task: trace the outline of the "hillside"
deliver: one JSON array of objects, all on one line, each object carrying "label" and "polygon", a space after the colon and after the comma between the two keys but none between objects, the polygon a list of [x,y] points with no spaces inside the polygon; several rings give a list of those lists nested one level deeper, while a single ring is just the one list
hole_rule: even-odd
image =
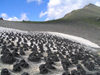
[{"label": "hillside", "polygon": [[69,19],[73,20],[77,19],[81,20],[81,19],[94,18],[94,19],[100,17],[100,7],[96,6],[92,4],[88,4],[90,5],[86,5],[84,8],[77,10],[75,10],[70,13],[66,15],[65,15],[63,19]]},{"label": "hillside", "polygon": [[87,22],[87,23],[99,25],[100,23],[100,7],[97,6],[92,4],[88,4],[90,5],[86,5],[84,8],[77,10],[75,10],[70,13],[66,15],[62,18],[59,20],[63,20],[67,22]]},{"label": "hillside", "polygon": [[90,24],[94,25],[92,24],[100,26],[100,7],[97,6],[93,4],[89,4],[87,5],[83,8],[81,9],[75,10],[67,14],[62,18],[55,20],[48,21],[45,23],[56,23],[59,22],[57,23],[61,22],[59,23],[73,24],[79,23],[84,24]]}]

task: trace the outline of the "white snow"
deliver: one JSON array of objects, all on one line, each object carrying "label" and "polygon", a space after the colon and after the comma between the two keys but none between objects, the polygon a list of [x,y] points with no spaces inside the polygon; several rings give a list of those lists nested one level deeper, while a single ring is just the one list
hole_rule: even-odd
[{"label": "white snow", "polygon": [[[34,34],[36,34],[41,33],[54,35],[64,38],[74,41],[75,41],[82,44],[92,47],[96,48],[100,48],[100,46],[99,46],[96,44],[86,39],[79,37],[71,35],[61,33],[55,32],[51,32],[47,31],[49,32],[45,31],[47,32],[43,31],[41,32],[39,31],[35,32],[31,32]],[[43,61],[39,63],[28,62],[27,59],[30,53],[30,49],[28,52],[27,50],[26,56],[23,56],[24,59],[31,65],[29,69],[23,69],[23,71],[18,73],[13,73],[12,71],[12,75],[19,75],[23,72],[30,72],[30,75],[40,75],[39,72],[39,68],[38,68],[40,64],[44,64],[44,62]],[[54,66],[58,69],[47,74],[45,75],[52,75],[50,74],[55,75],[60,75],[64,72],[62,67],[61,62],[56,63],[56,66]],[[15,32],[24,33],[30,33],[28,31],[24,31],[16,29],[8,28],[0,27],[0,32],[12,32],[17,33]],[[7,68],[11,71],[13,67],[13,65],[9,65],[1,63],[1,60],[0,63],[0,73],[2,68]],[[43,55],[48,55],[46,54],[45,54]],[[1,48],[0,50],[1,52]]]},{"label": "white snow", "polygon": [[[81,37],[71,35],[62,33],[55,32],[47,31],[40,31],[42,32],[38,31],[34,31],[34,32],[29,32],[34,34],[42,33],[46,33],[44,34],[48,33],[49,34],[58,36],[64,38],[77,42],[81,44],[95,48],[100,48],[100,46],[95,43],[92,42],[88,40]],[[24,31],[16,29],[10,28],[0,27],[0,32],[4,31],[5,32],[14,32],[17,33],[15,32],[25,33],[29,33],[28,31]]]},{"label": "white snow", "polygon": [[100,48],[100,46],[88,40],[81,37],[71,35],[62,33],[54,32],[46,32],[50,34],[59,36],[73,41],[83,44],[87,46],[93,47],[96,48]]},{"label": "white snow", "polygon": [[27,31],[23,31],[18,29],[8,28],[4,27],[0,27],[0,32],[14,32],[14,33],[18,32],[23,33],[27,33]]}]

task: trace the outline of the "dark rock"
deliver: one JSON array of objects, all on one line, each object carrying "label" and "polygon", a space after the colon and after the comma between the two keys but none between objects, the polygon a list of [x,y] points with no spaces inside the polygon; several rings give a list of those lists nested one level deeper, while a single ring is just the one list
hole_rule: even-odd
[{"label": "dark rock", "polygon": [[25,60],[21,60],[19,64],[20,64],[20,66],[24,68],[28,68],[29,66],[29,65]]},{"label": "dark rock", "polygon": [[7,71],[9,70],[5,68],[1,70],[1,75],[11,75],[9,71]]},{"label": "dark rock", "polygon": [[62,59],[61,62],[62,66],[65,71],[69,69],[68,68],[72,65],[70,61],[67,59]]},{"label": "dark rock", "polygon": [[12,53],[14,57],[20,57],[20,55],[15,51],[12,52]]},{"label": "dark rock", "polygon": [[91,71],[93,71],[95,68],[95,64],[93,62],[87,61],[84,63],[83,63],[86,68]]},{"label": "dark rock", "polygon": [[27,42],[27,41],[24,37],[23,39],[26,44]]},{"label": "dark rock", "polygon": [[88,75],[96,75],[94,74],[85,74]]},{"label": "dark rock", "polygon": [[52,64],[48,63],[46,63],[46,67],[49,69],[56,69]]},{"label": "dark rock", "polygon": [[33,46],[32,51],[37,51],[37,46],[35,44],[34,47]]},{"label": "dark rock", "polygon": [[46,64],[43,64],[39,66],[40,74],[47,74],[49,71],[46,66]]},{"label": "dark rock", "polygon": [[86,71],[84,69],[80,69],[79,72],[80,75],[86,75]]},{"label": "dark rock", "polygon": [[78,64],[78,61],[76,57],[74,56],[72,57],[71,58],[73,64]]},{"label": "dark rock", "polygon": [[79,75],[78,71],[76,70],[72,70],[71,73],[71,75]]},{"label": "dark rock", "polygon": [[84,58],[84,57],[83,53],[78,53],[77,56],[78,61],[79,60],[83,60]]},{"label": "dark rock", "polygon": [[18,63],[13,66],[13,71],[16,72],[20,72],[22,70],[20,64]]},{"label": "dark rock", "polygon": [[16,60],[12,54],[10,53],[6,53],[8,54],[3,54],[1,57],[1,61],[6,64],[13,64]]},{"label": "dark rock", "polygon": [[53,63],[54,65],[54,61],[52,61],[49,57],[45,57],[44,59],[46,62],[47,63],[52,65]]},{"label": "dark rock", "polygon": [[59,59],[56,54],[51,53],[51,54],[48,55],[48,59],[49,57],[52,61],[57,62],[59,61]]},{"label": "dark rock", "polygon": [[[14,37],[13,36],[12,41],[16,40],[16,37]],[[14,47],[14,42],[13,45]]]},{"label": "dark rock", "polygon": [[2,49],[1,54],[6,54],[11,52],[7,49]]},{"label": "dark rock", "polygon": [[100,75],[100,72],[98,72],[94,75]]},{"label": "dark rock", "polygon": [[23,48],[21,48],[20,51],[20,55],[25,55],[25,51],[24,53]]},{"label": "dark rock", "polygon": [[80,64],[77,64],[77,69],[79,70],[83,68]]},{"label": "dark rock", "polygon": [[95,59],[95,61],[100,67],[100,57],[94,57],[98,59]]},{"label": "dark rock", "polygon": [[41,55],[38,53],[34,53],[34,52],[30,54],[28,58],[29,61],[35,62],[39,62],[41,58]]},{"label": "dark rock", "polygon": [[43,45],[44,44],[38,44],[39,47],[42,54],[44,52]]},{"label": "dark rock", "polygon": [[86,72],[80,64],[79,65],[78,63],[77,68],[79,75],[86,75]]},{"label": "dark rock", "polygon": [[29,73],[25,72],[20,75],[29,75]]},{"label": "dark rock", "polygon": [[67,71],[62,74],[63,75],[72,75]]}]

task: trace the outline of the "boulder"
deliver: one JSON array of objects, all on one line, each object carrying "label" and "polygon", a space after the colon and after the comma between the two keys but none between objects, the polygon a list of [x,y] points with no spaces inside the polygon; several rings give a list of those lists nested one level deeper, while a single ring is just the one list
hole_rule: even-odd
[{"label": "boulder", "polygon": [[10,53],[6,53],[7,54],[3,54],[1,57],[1,61],[6,64],[13,64],[16,60],[16,58]]},{"label": "boulder", "polygon": [[52,70],[56,69],[52,64],[48,63],[46,63],[46,67],[49,69],[54,69]]},{"label": "boulder", "polygon": [[70,73],[67,69],[66,71],[61,74],[63,75],[70,75]]},{"label": "boulder", "polygon": [[1,54],[6,54],[11,52],[7,49],[2,49]]},{"label": "boulder", "polygon": [[13,66],[13,71],[16,72],[20,72],[22,70],[20,65],[21,64],[17,63]]},{"label": "boulder", "polygon": [[74,70],[71,71],[71,75],[79,75],[78,71],[74,69]]},{"label": "boulder", "polygon": [[29,73],[25,72],[20,75],[29,75]]},{"label": "boulder", "polygon": [[21,60],[19,64],[20,64],[20,66],[24,68],[28,68],[29,66],[29,65],[25,60]]},{"label": "boulder", "polygon": [[70,61],[67,59],[62,59],[61,62],[62,66],[65,71],[69,69],[68,68],[72,65]]},{"label": "boulder", "polygon": [[59,61],[59,59],[56,54],[51,53],[51,54],[48,55],[48,59],[49,57],[52,61],[57,62]]},{"label": "boulder", "polygon": [[43,64],[39,66],[40,74],[47,74],[49,71],[47,68],[46,64]]},{"label": "boulder", "polygon": [[34,53],[34,52],[30,54],[28,58],[29,61],[35,62],[39,62],[41,58],[41,55],[38,53]]},{"label": "boulder", "polygon": [[25,52],[22,50],[20,50],[20,55],[25,55]]},{"label": "boulder", "polygon": [[12,52],[12,53],[14,57],[20,57],[20,55],[15,51]]},{"label": "boulder", "polygon": [[9,70],[5,68],[1,70],[1,75],[11,75],[9,71],[7,71]]}]

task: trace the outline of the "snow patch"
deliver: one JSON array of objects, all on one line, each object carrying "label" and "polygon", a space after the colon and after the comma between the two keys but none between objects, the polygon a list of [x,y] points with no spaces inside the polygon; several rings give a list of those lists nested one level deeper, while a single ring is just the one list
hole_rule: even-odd
[{"label": "snow patch", "polygon": [[95,43],[92,42],[88,40],[81,37],[71,35],[62,33],[55,32],[47,31],[43,31],[39,32],[41,31],[37,31],[31,32],[33,31],[27,32],[29,31],[24,31],[16,29],[10,28],[0,27],[0,32],[10,32],[19,33],[17,32],[22,33],[29,33],[30,34],[31,33],[36,34],[41,33],[48,34],[55,35],[59,37],[65,38],[79,43],[84,45],[89,46],[95,48],[100,48],[100,46]]},{"label": "snow patch", "polygon": [[54,32],[47,32],[47,33],[61,37],[74,41],[85,45],[88,46],[96,48],[100,48],[100,46],[88,40],[81,37],[71,35],[62,33]]},{"label": "snow patch", "polygon": [[10,32],[19,33],[17,32],[23,33],[27,33],[27,31],[23,31],[18,29],[8,28],[4,27],[0,27],[0,32]]}]

